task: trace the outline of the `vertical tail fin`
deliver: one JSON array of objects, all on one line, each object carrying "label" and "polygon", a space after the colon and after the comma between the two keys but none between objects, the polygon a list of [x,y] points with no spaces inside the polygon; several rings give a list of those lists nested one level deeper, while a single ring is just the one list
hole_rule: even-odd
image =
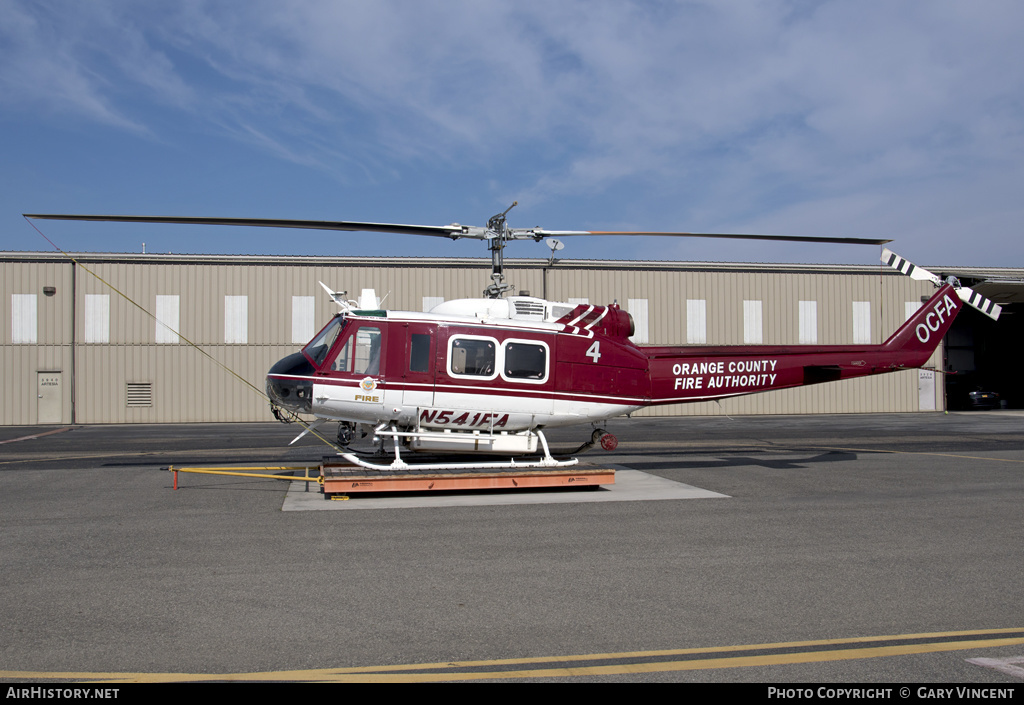
[{"label": "vertical tail fin", "polygon": [[901,364],[910,367],[919,367],[927,361],[951,326],[962,305],[956,291],[951,284],[946,283],[885,342],[883,347],[899,356]]}]

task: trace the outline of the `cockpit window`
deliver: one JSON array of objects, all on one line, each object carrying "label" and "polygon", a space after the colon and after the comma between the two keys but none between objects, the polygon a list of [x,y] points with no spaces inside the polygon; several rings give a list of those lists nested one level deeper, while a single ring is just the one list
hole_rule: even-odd
[{"label": "cockpit window", "polygon": [[319,367],[325,358],[338,336],[344,326],[345,319],[338,315],[309,343],[304,347],[302,352],[312,361],[315,367]]},{"label": "cockpit window", "polygon": [[358,329],[343,342],[332,366],[332,370],[362,375],[376,376],[380,374],[380,364],[382,333],[380,328],[373,326],[364,326]]}]

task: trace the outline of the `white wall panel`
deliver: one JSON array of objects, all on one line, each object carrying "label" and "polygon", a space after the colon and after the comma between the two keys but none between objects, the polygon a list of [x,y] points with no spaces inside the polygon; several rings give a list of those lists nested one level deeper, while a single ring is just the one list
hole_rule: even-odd
[{"label": "white wall panel", "polygon": [[174,344],[179,343],[180,313],[180,297],[176,295],[157,295],[155,306],[155,343]]},{"label": "white wall panel", "polygon": [[84,343],[110,343],[110,296],[106,294],[86,294],[84,310]]},{"label": "white wall panel", "polygon": [[805,301],[803,300],[798,302],[798,318],[799,337],[798,342],[801,344],[817,344],[818,338],[817,301]]},{"label": "white wall panel", "polygon": [[627,304],[627,311],[633,318],[635,326],[635,332],[631,339],[635,344],[644,344],[650,341],[649,328],[648,299],[628,299]]},{"label": "white wall panel", "polygon": [[689,344],[707,344],[707,339],[706,300],[700,299],[687,299],[686,304],[686,342]]},{"label": "white wall panel", "polygon": [[762,301],[758,300],[743,300],[743,340],[744,344],[762,344],[763,340]]},{"label": "white wall panel", "polygon": [[33,294],[11,294],[11,341],[16,344],[35,344],[38,340],[38,318],[37,295]]},{"label": "white wall panel", "polygon": [[315,315],[315,298],[311,296],[292,296],[292,312],[291,343],[303,345],[311,340],[317,331]]},{"label": "white wall panel", "polygon": [[224,295],[224,342],[228,344],[246,344],[248,340],[248,296]]},{"label": "white wall panel", "polygon": [[906,301],[905,304],[905,313],[904,322],[908,320],[920,309],[923,304],[919,301]]},{"label": "white wall panel", "polygon": [[853,324],[852,329],[853,344],[869,344],[872,342],[871,327],[871,305],[869,301],[853,301],[852,305]]}]

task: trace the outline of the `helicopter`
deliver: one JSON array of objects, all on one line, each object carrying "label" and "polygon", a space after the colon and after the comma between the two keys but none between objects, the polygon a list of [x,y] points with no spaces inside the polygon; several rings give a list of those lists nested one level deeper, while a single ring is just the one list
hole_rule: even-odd
[{"label": "helicopter", "polygon": [[[373,289],[364,289],[354,301],[320,283],[340,310],[301,350],[276,362],[266,374],[266,393],[275,411],[316,417],[295,440],[330,422],[338,423],[339,454],[351,463],[374,470],[477,468],[554,468],[577,464],[578,458],[555,458],[543,430],[589,423],[595,431],[574,454],[598,444],[613,451],[618,441],[601,427],[607,420],[651,406],[706,401],[916,368],[925,365],[965,303],[996,320],[1001,307],[950,277],[944,280],[883,248],[881,262],[915,279],[932,281],[937,291],[882,344],[834,345],[638,345],[629,339],[635,333],[633,318],[616,303],[601,305],[561,303],[524,295],[512,295],[504,277],[503,249],[509,240],[548,240],[553,256],[561,237],[616,235],[700,237],[806,242],[886,245],[885,239],[665,232],[581,231],[509,228],[506,217],[514,204],[481,227],[457,224],[434,226],[363,222],[157,216],[26,214],[25,218],[275,227],[407,234],[485,240],[492,255],[492,277],[481,298],[446,301],[425,312],[384,310]],[[359,429],[372,430],[378,456],[391,454],[389,465],[367,458],[349,447]],[[407,463],[402,452],[474,455],[469,461]]]}]

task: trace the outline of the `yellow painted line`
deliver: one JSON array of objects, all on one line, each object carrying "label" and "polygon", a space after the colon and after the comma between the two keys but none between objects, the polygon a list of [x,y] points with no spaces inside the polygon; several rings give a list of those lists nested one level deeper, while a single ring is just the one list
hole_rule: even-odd
[{"label": "yellow painted line", "polygon": [[333,669],[340,673],[372,672],[459,667],[471,667],[541,663],[646,658],[775,649],[798,648],[855,644],[897,640],[928,639],[1009,634],[1024,632],[1024,628],[996,629],[921,633],[898,635],[856,637],[841,639],[813,640],[713,647],[699,647],[679,649],[589,654],[552,657],[530,657],[477,661],[455,661],[408,665],[398,665],[364,668]]},{"label": "yellow painted line", "polygon": [[[938,638],[995,636],[1003,634],[1022,633],[1024,629],[990,629],[882,636],[699,648],[475,661],[461,661],[398,665],[224,674],[0,671],[0,679],[54,679],[111,683],[144,682],[267,681],[344,682],[431,682],[619,675],[782,665],[850,660],[1024,645],[1024,636],[966,639],[951,641],[925,641]],[[653,658],[761,650],[774,650],[824,646],[854,645],[893,640],[918,640],[919,643],[749,655],[602,665],[571,665],[519,670],[472,670],[417,673],[408,671],[484,668],[511,665]]]}]

